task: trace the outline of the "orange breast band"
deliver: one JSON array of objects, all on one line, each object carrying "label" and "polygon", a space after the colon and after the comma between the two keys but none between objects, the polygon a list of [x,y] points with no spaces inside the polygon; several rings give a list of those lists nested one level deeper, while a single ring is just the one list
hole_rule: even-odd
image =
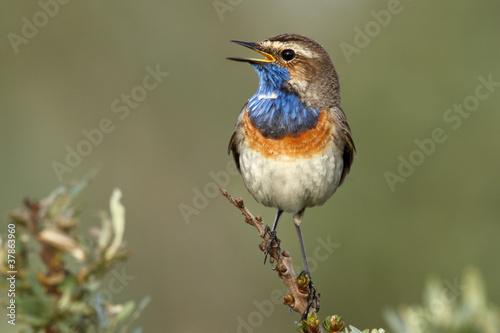
[{"label": "orange breast band", "polygon": [[296,136],[291,135],[278,139],[273,139],[264,137],[251,121],[247,113],[244,119],[244,129],[246,136],[246,140],[250,148],[258,151],[266,157],[271,157],[281,155],[292,157],[300,156],[305,157],[309,157],[322,152],[333,138],[331,132],[333,127],[332,123],[328,120],[327,113],[322,111],[314,128],[300,133]]}]

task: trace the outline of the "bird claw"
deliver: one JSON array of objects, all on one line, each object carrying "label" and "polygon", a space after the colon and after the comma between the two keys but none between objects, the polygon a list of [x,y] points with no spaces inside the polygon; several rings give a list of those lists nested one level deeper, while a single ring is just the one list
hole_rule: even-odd
[{"label": "bird claw", "polygon": [[[264,264],[266,263],[269,252],[272,248],[277,248],[279,253],[280,251],[280,241],[277,237],[276,235],[276,231],[272,231],[269,226],[266,226],[265,233],[270,235],[266,246],[264,250],[265,257],[264,260]],[[270,259],[270,263],[273,270],[275,269],[273,265],[272,264],[273,260],[272,256]]]},{"label": "bird claw", "polygon": [[311,308],[312,307],[316,309],[316,312],[318,312],[320,308],[320,295],[317,291],[317,290],[312,281],[310,274],[304,271],[302,271],[299,275],[299,277],[303,275],[304,275],[308,276],[309,280],[308,291],[308,299],[307,297],[308,304],[306,308],[299,321],[299,322],[306,319],[309,312]]}]

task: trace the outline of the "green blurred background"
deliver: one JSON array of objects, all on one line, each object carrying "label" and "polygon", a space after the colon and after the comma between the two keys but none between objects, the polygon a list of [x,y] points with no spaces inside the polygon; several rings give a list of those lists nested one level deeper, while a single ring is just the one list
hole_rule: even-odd
[{"label": "green blurred background", "polygon": [[[348,180],[324,206],[306,211],[303,229],[307,248],[313,257],[320,237],[336,244],[312,274],[322,296],[321,317],[334,313],[342,315],[347,323],[360,328],[385,327],[382,309],[419,301],[426,277],[434,273],[451,282],[460,277],[465,266],[476,265],[483,272],[491,301],[500,303],[499,233],[500,138],[499,123],[500,87],[495,87],[458,125],[443,118],[455,104],[473,103],[480,76],[500,83],[499,51],[500,3],[489,1],[308,1],[218,1],[73,1],[50,8],[54,17],[37,13],[43,10],[38,2],[3,1],[1,5],[0,148],[1,161],[0,212],[4,215],[25,197],[42,198],[63,181],[82,177],[98,164],[103,166],[80,200],[87,208],[81,219],[90,225],[97,225],[96,210],[106,209],[113,187],[121,187],[127,212],[126,241],[135,254],[122,268],[129,278],[112,298],[115,303],[152,294],[153,299],[138,323],[148,332],[261,332],[294,331],[293,322],[299,318],[282,305],[273,305],[260,314],[258,304],[267,304],[273,290],[282,290],[282,284],[263,261],[255,231],[245,224],[239,213],[220,196],[213,196],[214,182],[209,173],[227,174],[227,145],[240,109],[257,88],[257,76],[249,65],[226,61],[227,56],[249,56],[251,52],[228,41],[232,39],[256,41],[284,32],[303,34],[320,42],[330,54],[341,79],[342,106],[348,118],[358,152]],[[257,204],[247,192],[239,176],[230,175],[225,186],[233,196],[243,196],[252,212],[271,224],[275,211]],[[278,232],[283,245],[299,265],[301,255],[290,215],[285,216]],[[408,160],[412,155],[420,165],[391,189],[384,175],[398,172],[401,157]],[[83,130],[92,131],[107,117],[114,131],[104,134],[100,143],[85,148]],[[87,148],[88,155],[64,173],[54,171],[54,162],[64,164],[68,149]],[[426,156],[419,152],[415,140],[427,140],[440,127],[447,139]],[[150,67],[170,74],[144,97],[140,87]],[[110,105],[133,91],[140,100],[123,120]],[[35,19],[41,27],[22,43],[14,46],[8,37],[23,35],[23,25]],[[356,37],[357,30],[371,29],[368,38]],[[195,196],[198,190],[208,194],[205,200]],[[3,317],[0,329],[9,331]],[[3,218],[0,233],[7,233]],[[388,7],[396,13],[384,17]],[[255,326],[240,327],[242,320]]]}]

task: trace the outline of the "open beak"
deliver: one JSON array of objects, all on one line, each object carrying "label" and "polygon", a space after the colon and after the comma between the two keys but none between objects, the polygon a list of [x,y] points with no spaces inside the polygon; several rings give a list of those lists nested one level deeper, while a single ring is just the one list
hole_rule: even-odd
[{"label": "open beak", "polygon": [[234,40],[230,41],[243,46],[244,46],[253,50],[254,51],[259,53],[266,57],[264,58],[266,59],[245,58],[241,58],[229,57],[226,59],[244,62],[247,62],[251,64],[258,64],[275,62],[275,60],[273,56],[272,55],[261,50],[259,45],[257,43],[251,42],[246,42]]}]

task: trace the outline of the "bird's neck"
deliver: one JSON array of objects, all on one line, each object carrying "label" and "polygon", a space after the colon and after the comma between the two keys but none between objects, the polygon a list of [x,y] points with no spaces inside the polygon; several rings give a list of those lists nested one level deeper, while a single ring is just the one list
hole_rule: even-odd
[{"label": "bird's neck", "polygon": [[263,135],[268,138],[279,139],[289,135],[296,136],[305,131],[314,127],[317,123],[321,110],[308,107],[301,101],[297,95],[285,88],[286,81],[290,78],[288,70],[275,65],[273,67],[265,69],[258,65],[254,66],[259,76],[259,87],[256,93],[248,102],[249,114],[250,120]]}]

